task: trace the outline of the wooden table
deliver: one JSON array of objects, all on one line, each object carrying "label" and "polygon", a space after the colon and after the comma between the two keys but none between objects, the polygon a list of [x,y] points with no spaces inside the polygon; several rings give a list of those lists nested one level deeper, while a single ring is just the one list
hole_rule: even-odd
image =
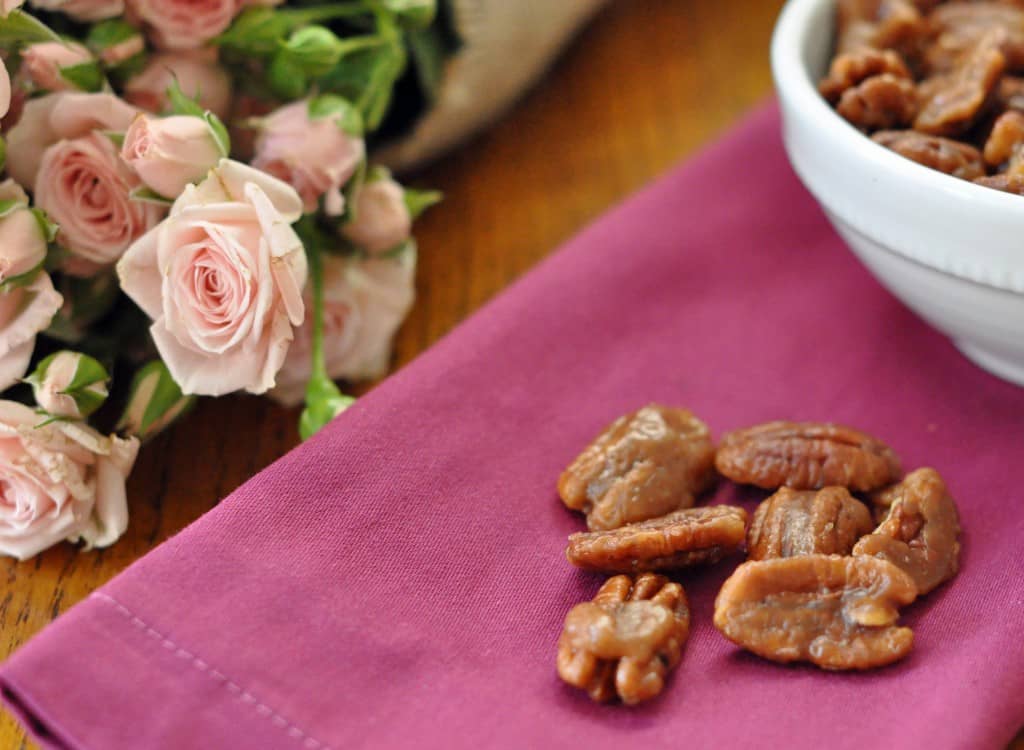
[{"label": "wooden table", "polygon": [[[783,0],[635,0],[610,5],[568,50],[547,79],[492,130],[416,177],[414,182],[443,189],[448,200],[426,216],[417,229],[421,249],[417,306],[397,338],[396,367],[409,361],[591,219],[716,135],[771,92],[767,55],[770,31]],[[0,575],[6,575],[6,590],[0,599],[0,659],[144,553],[207,511],[222,497],[296,444],[296,413],[250,396],[203,402],[191,416],[144,448],[129,484],[131,523],[125,538],[108,550],[81,554],[66,544],[25,563],[0,561]],[[0,718],[0,748],[29,748],[21,729],[5,713]],[[1014,749],[1024,750],[1024,735]]]}]

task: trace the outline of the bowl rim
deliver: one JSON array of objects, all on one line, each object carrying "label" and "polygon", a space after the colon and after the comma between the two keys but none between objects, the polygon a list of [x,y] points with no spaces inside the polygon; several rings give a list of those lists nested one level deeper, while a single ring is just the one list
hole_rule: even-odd
[{"label": "bowl rim", "polygon": [[[951,198],[975,204],[984,204],[988,210],[1024,215],[1024,197],[1004,192],[970,182],[925,166],[906,158],[875,142],[839,115],[818,92],[817,83],[803,58],[804,43],[812,22],[823,5],[835,4],[835,0],[787,0],[776,23],[770,46],[771,65],[777,90],[784,95],[787,105],[798,111],[800,117],[809,118],[828,130],[840,148],[847,149],[864,162],[878,164],[896,179],[905,181],[910,189],[922,191],[938,190]],[[1021,294],[1016,284],[1004,285],[989,278],[982,279],[950,268],[944,260],[919,253],[907,253],[897,248],[884,245],[889,252],[946,274],[993,289]],[[1022,238],[1022,258],[1024,258],[1024,238]]]}]

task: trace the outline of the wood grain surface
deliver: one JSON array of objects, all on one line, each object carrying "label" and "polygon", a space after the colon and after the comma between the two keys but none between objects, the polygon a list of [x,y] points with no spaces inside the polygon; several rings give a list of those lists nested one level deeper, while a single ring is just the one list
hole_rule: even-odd
[{"label": "wood grain surface", "polygon": [[[547,78],[494,128],[412,179],[414,184],[444,189],[447,199],[417,226],[421,250],[417,305],[397,339],[395,367],[408,362],[594,217],[720,132],[771,92],[767,53],[771,29],[783,0],[620,0],[609,5],[567,50]],[[125,538],[108,550],[82,553],[65,544],[26,562],[0,561],[0,575],[7,579],[0,603],[0,660],[53,619],[158,544],[210,509],[219,499],[295,445],[297,413],[250,396],[204,401],[189,417],[144,448],[129,484],[131,523]],[[0,749],[34,747],[7,713],[0,715]],[[1012,750],[1024,750],[1023,736]]]}]

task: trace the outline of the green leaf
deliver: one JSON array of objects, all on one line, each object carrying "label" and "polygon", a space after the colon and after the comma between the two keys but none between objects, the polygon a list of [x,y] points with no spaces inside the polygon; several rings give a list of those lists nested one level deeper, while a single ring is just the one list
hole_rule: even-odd
[{"label": "green leaf", "polygon": [[437,14],[437,0],[382,0],[383,7],[396,14],[404,25],[418,29],[426,28],[432,24]]},{"label": "green leaf", "polygon": [[230,155],[231,149],[231,143],[229,133],[225,125],[216,115],[209,111],[206,111],[203,116],[216,142],[221,155],[226,158]]},{"label": "green leaf", "polygon": [[145,442],[191,409],[197,399],[193,396],[184,395],[163,362],[157,360],[147,364],[136,373],[133,379],[126,408],[117,426],[118,430],[138,437]]},{"label": "green leaf", "polygon": [[121,43],[127,41],[140,34],[139,29],[120,19],[111,19],[97,23],[91,27],[85,41],[86,46],[97,53]]},{"label": "green leaf", "polygon": [[196,99],[189,98],[181,89],[176,78],[168,88],[166,93],[173,113],[179,115],[188,115],[203,118],[206,112]]},{"label": "green leaf", "polygon": [[94,93],[102,90],[106,82],[104,74],[99,64],[93,60],[75,65],[61,68],[60,76],[80,90]]},{"label": "green leaf", "polygon": [[283,50],[274,56],[267,71],[267,81],[274,94],[284,99],[293,100],[302,98],[306,94],[309,85],[308,80],[302,69]]},{"label": "green leaf", "polygon": [[21,44],[29,44],[39,42],[61,41],[59,35],[33,16],[21,10],[14,10],[4,17],[0,17],[0,46],[9,47]]},{"label": "green leaf", "polygon": [[344,132],[355,137],[361,137],[363,133],[363,124],[361,115],[358,109],[347,100],[337,94],[322,94],[309,100],[308,111],[310,119],[318,119],[337,116],[339,125]]},{"label": "green leaf", "polygon": [[432,190],[417,190],[404,187],[403,198],[406,206],[412,219],[416,219],[425,211],[432,206],[441,202],[444,198],[442,191]]},{"label": "green leaf", "polygon": [[48,244],[55,241],[59,231],[59,225],[53,222],[43,210],[38,208],[32,208],[31,210]]},{"label": "green leaf", "polygon": [[16,199],[9,199],[7,200],[0,200],[0,218],[4,218],[19,208],[27,207],[25,203]]},{"label": "green leaf", "polygon": [[130,199],[137,202],[159,205],[166,207],[174,204],[174,199],[160,195],[150,188],[145,186],[140,186],[131,190],[129,194]]}]

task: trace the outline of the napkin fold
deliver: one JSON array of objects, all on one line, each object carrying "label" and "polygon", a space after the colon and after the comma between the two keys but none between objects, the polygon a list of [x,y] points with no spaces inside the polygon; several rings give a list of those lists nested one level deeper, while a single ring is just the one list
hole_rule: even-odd
[{"label": "napkin fold", "polygon": [[[0,668],[3,698],[45,747],[79,750],[218,748],[335,750],[361,748],[677,747],[1003,749],[1024,722],[1024,524],[1020,471],[1024,450],[1024,391],[981,372],[879,286],[844,247],[785,163],[775,108],[757,112],[727,138],[607,215],[316,436],[251,480],[209,513],[54,622]],[[614,417],[652,401],[688,406],[716,432],[777,418],[840,421],[865,429],[892,444],[908,470],[930,464],[944,475],[961,509],[964,541],[960,576],[908,608],[903,621],[915,629],[915,651],[900,665],[862,674],[830,674],[810,667],[774,665],[737,649],[712,627],[713,597],[738,560],[680,575],[692,602],[694,627],[681,662],[660,698],[639,707],[600,706],[558,680],[554,666],[556,644],[567,609],[595,594],[603,577],[574,570],[564,559],[566,536],[584,524],[558,501],[554,484],[561,469]],[[713,500],[753,506],[764,494],[722,485]]]}]

